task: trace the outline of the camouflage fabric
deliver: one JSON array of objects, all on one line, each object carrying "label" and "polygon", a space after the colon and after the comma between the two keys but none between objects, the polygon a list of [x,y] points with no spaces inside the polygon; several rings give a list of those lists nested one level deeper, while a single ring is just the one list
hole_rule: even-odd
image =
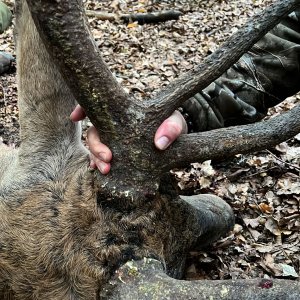
[{"label": "camouflage fabric", "polygon": [[239,61],[228,70],[219,78],[205,89],[187,101],[183,106],[184,111],[186,111],[190,117],[193,125],[192,131],[203,131],[223,127],[248,123],[255,122],[262,119],[266,115],[268,108],[272,107],[300,90],[300,6],[299,9],[291,14],[272,30],[263,37],[258,43],[254,45],[250,51],[242,56]]},{"label": "camouflage fabric", "polygon": [[0,75],[10,70],[12,63],[14,60],[13,56],[10,55],[10,54],[3,52],[0,51]]},{"label": "camouflage fabric", "polygon": [[[0,33],[2,33],[8,28],[11,23],[12,19],[12,15],[10,10],[9,9],[4,3],[0,1]],[[0,74],[1,74],[9,70],[11,66],[11,64],[14,59],[11,55],[0,51]]]},{"label": "camouflage fabric", "polygon": [[11,23],[12,19],[12,15],[10,10],[9,9],[4,3],[0,1],[0,33],[2,33],[8,28]]}]

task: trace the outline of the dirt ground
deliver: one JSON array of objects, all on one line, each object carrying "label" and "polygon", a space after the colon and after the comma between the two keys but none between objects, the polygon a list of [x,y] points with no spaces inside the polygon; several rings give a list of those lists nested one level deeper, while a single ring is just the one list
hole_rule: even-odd
[{"label": "dirt ground", "polygon": [[[212,193],[224,198],[234,209],[236,216],[236,224],[234,231],[205,251],[191,251],[186,275],[186,279],[218,279],[262,277],[288,278],[299,280],[300,266],[300,212],[299,208],[300,194],[300,134],[294,138],[271,149],[247,155],[238,155],[230,160],[214,162],[195,163],[183,170],[173,170],[183,194]],[[134,0],[92,1],[85,1],[86,8],[90,10],[98,10],[117,13],[147,12],[165,9],[176,9],[184,12],[180,19],[157,24],[139,25],[135,23],[100,21],[93,17],[89,18],[94,36],[105,60],[119,81],[129,92],[142,100],[153,94],[157,89],[171,81],[179,75],[197,65],[204,57],[212,52],[251,16],[272,1],[254,0],[220,0],[168,1]],[[16,71],[14,67],[10,73],[0,76],[0,141],[12,147],[19,146]],[[13,27],[0,36],[0,51],[5,51],[15,55],[13,40]],[[270,110],[269,116],[273,116],[289,109],[299,102],[299,96],[293,96],[280,105]],[[4,1],[11,6],[13,1]],[[90,124],[86,121],[85,127]]]}]

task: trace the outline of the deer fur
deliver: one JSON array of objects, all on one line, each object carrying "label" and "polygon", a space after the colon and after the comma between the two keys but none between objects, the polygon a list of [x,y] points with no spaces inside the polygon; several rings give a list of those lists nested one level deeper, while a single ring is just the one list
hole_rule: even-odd
[{"label": "deer fur", "polygon": [[[175,213],[169,203],[170,199],[166,197],[159,197],[140,207],[110,199],[102,199],[99,192],[101,188],[98,183],[99,173],[89,169],[88,152],[81,143],[81,126],[70,121],[69,116],[76,103],[75,99],[48,53],[33,22],[25,0],[17,1],[16,18],[18,90],[19,98],[21,147],[16,150],[1,149],[0,162],[0,299],[45,299],[49,300],[76,299],[99,299],[99,291],[117,268],[128,260],[141,258],[145,256],[158,258],[167,265],[171,263],[181,269],[184,259],[175,240],[186,238],[165,220],[172,219]],[[179,216],[182,222],[190,217],[186,208],[186,215]],[[186,249],[190,248],[190,242],[186,240]],[[228,206],[222,202],[223,207],[228,210]]]}]

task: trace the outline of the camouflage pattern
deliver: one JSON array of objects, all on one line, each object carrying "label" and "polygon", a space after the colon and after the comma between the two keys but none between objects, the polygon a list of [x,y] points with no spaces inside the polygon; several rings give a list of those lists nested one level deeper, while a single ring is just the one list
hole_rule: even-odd
[{"label": "camouflage pattern", "polygon": [[[8,28],[11,23],[12,19],[12,14],[8,7],[2,2],[0,0],[0,33],[2,33]],[[0,74],[1,74],[8,71],[10,69],[12,62],[14,59],[11,55],[0,51]]]},{"label": "camouflage pattern", "polygon": [[184,111],[189,115],[193,125],[192,131],[202,131],[235,125],[250,123],[260,120],[266,115],[268,108],[272,107],[300,90],[300,6],[299,9],[292,13],[254,45],[250,51],[242,56],[239,61],[228,70],[219,78],[205,89],[187,101],[183,106]]},{"label": "camouflage pattern", "polygon": [[10,70],[13,60],[14,62],[14,57],[11,55],[7,53],[3,52],[0,51],[0,75]]},{"label": "camouflage pattern", "polygon": [[11,23],[12,19],[12,14],[8,7],[1,1],[0,2],[0,33],[2,33],[8,28]]}]

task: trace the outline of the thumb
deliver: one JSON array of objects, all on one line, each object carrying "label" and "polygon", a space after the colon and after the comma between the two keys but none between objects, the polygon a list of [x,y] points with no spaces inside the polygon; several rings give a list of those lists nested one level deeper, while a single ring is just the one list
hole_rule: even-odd
[{"label": "thumb", "polygon": [[77,105],[73,111],[70,116],[70,119],[74,122],[76,122],[82,120],[86,117],[86,115],[83,109],[80,105]]},{"label": "thumb", "polygon": [[161,124],[156,133],[154,139],[155,146],[160,150],[164,150],[170,146],[182,133],[187,133],[187,125],[185,120],[179,111],[175,111],[172,115]]}]

